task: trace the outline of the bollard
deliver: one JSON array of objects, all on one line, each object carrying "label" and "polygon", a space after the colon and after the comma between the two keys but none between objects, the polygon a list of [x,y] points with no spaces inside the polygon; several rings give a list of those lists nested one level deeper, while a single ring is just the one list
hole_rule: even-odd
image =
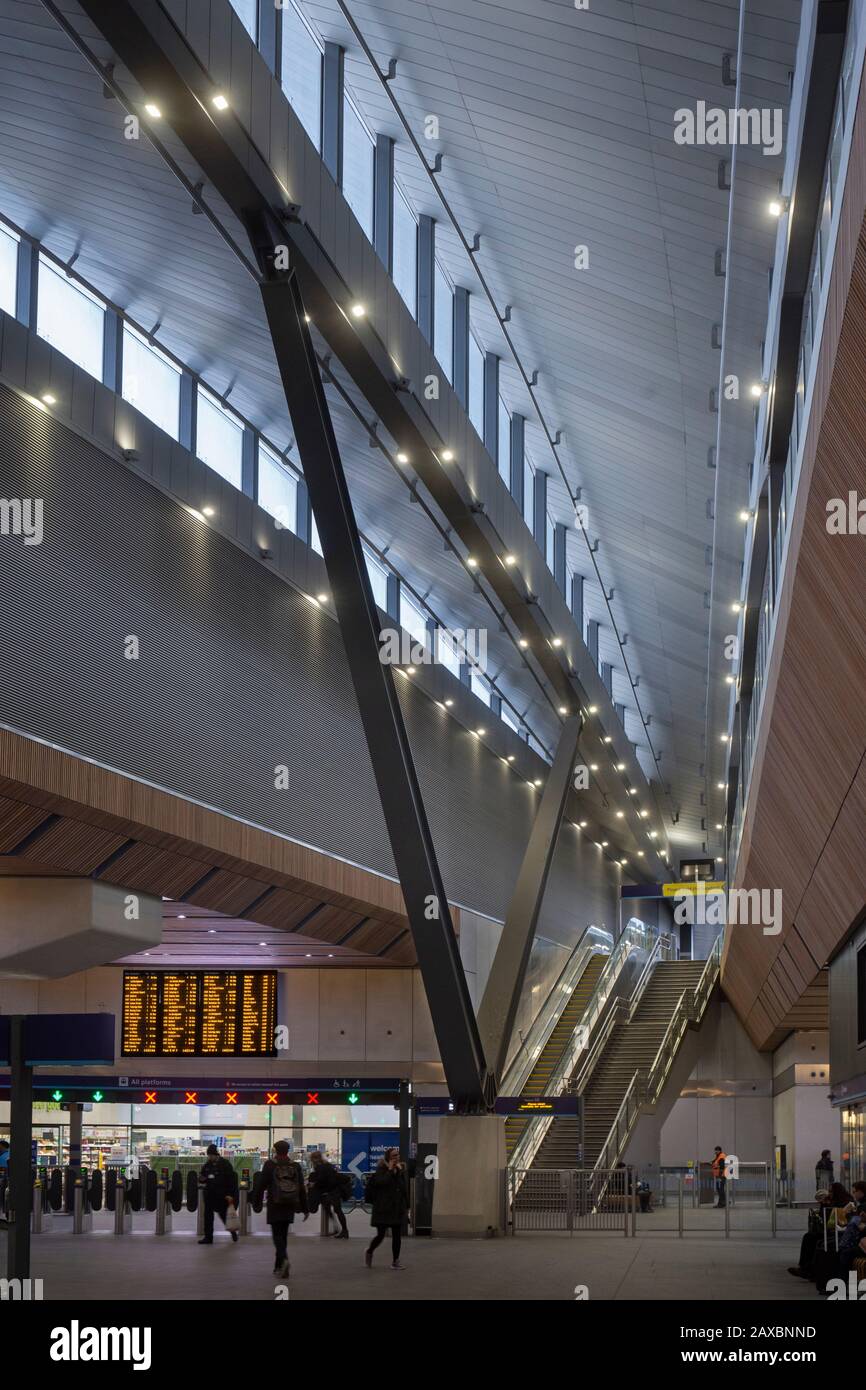
[{"label": "bollard", "polygon": [[330,1215],[329,1204],[322,1201],[320,1204],[320,1236],[331,1236]]},{"label": "bollard", "polygon": [[239,1234],[243,1236],[251,1234],[251,1219],[252,1213],[249,1201],[248,1183],[240,1182],[239,1189],[238,1212],[240,1224]]},{"label": "bollard", "polygon": [[88,1201],[84,1179],[77,1178],[74,1185],[73,1200],[73,1234],[89,1233],[92,1229],[92,1212]]},{"label": "bollard", "polygon": [[198,1197],[196,1208],[196,1237],[199,1241],[204,1238],[205,1228],[205,1199],[206,1185],[205,1180],[199,1180]]},{"label": "bollard", "polygon": [[159,1236],[172,1233],[172,1210],[167,1200],[167,1183],[162,1179],[157,1185],[155,1227],[155,1234]]},{"label": "bollard", "polygon": [[131,1233],[132,1229],[132,1214],[127,1195],[127,1181],[125,1175],[119,1175],[117,1181],[114,1217],[114,1235],[123,1235]]}]

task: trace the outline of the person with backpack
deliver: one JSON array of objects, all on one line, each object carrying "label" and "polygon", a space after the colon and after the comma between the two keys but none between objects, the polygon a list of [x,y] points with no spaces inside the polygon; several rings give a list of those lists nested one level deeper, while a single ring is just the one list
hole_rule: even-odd
[{"label": "person with backpack", "polygon": [[290,1270],[287,1249],[289,1225],[298,1211],[303,1212],[304,1220],[308,1220],[309,1208],[303,1173],[299,1164],[289,1157],[289,1143],[284,1140],[278,1140],[273,1147],[274,1158],[266,1160],[262,1170],[263,1187],[267,1206],[267,1222],[271,1228],[275,1252],[274,1273],[288,1278]]},{"label": "person with backpack", "polygon": [[[204,1201],[204,1237],[198,1244],[205,1245],[213,1244],[214,1234],[214,1218],[217,1213],[225,1226],[227,1223],[227,1216],[230,1208],[237,1205],[238,1193],[238,1178],[232,1164],[220,1154],[215,1144],[209,1144],[206,1151],[207,1160],[201,1170],[201,1176],[205,1184],[203,1195]],[[235,1228],[230,1230],[233,1243],[238,1241],[238,1233]]]},{"label": "person with backpack", "polygon": [[334,1233],[336,1239],[348,1239],[349,1235],[346,1218],[342,1208],[343,1188],[340,1175],[334,1165],[328,1162],[320,1151],[313,1151],[311,1155],[312,1169],[309,1180],[310,1195],[316,1205],[321,1204],[329,1214],[333,1212],[339,1223],[339,1231]]},{"label": "person with backpack", "polygon": [[402,1225],[409,1206],[408,1187],[405,1168],[400,1160],[397,1148],[388,1148],[376,1169],[366,1180],[365,1200],[372,1204],[371,1221],[377,1232],[365,1253],[365,1262],[368,1268],[372,1267],[373,1254],[390,1228],[392,1247],[392,1269],[400,1269],[399,1257],[401,1248]]},{"label": "person with backpack", "polygon": [[815,1172],[816,1176],[816,1185],[819,1189],[824,1188],[829,1189],[834,1180],[834,1166],[830,1150],[826,1149],[821,1152],[820,1157],[816,1164]]}]

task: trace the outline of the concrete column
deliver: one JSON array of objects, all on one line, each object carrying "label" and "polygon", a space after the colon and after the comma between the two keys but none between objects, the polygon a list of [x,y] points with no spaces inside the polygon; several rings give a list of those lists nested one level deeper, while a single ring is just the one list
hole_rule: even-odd
[{"label": "concrete column", "polygon": [[506,1167],[505,1122],[503,1117],[495,1115],[477,1116],[443,1116],[439,1122],[438,1144],[439,1174],[434,1194],[433,1211],[433,1231],[438,1235],[478,1236],[503,1233],[502,1176]]}]

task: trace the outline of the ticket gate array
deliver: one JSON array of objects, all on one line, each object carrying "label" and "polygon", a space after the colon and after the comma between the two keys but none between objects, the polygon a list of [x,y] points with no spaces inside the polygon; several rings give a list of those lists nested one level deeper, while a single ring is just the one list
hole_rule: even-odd
[{"label": "ticket gate array", "polygon": [[[205,1202],[202,1194],[206,1185],[197,1172],[187,1172],[185,1184],[181,1172],[143,1168],[136,1178],[128,1178],[118,1168],[88,1171],[67,1166],[33,1170],[32,1234],[40,1234],[51,1229],[53,1214],[63,1212],[72,1216],[72,1234],[85,1234],[92,1229],[92,1214],[104,1208],[114,1214],[114,1235],[131,1233],[133,1214],[143,1210],[155,1214],[154,1230],[157,1235],[169,1234],[172,1228],[172,1215],[184,1208],[197,1214],[196,1235],[200,1240],[204,1233]],[[262,1212],[265,1199],[264,1179],[261,1171],[251,1175],[246,1170],[238,1185],[239,1235],[249,1235],[251,1231],[251,1212]],[[330,1234],[329,1216],[326,1204],[321,1205],[321,1235]],[[344,1210],[351,1210],[356,1203],[344,1203]]]}]

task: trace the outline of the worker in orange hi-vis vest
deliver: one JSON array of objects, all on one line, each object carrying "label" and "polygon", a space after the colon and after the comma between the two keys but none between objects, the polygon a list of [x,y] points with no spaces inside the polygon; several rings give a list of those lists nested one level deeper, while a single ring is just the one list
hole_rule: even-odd
[{"label": "worker in orange hi-vis vest", "polygon": [[714,1152],[714,1158],[712,1162],[712,1173],[718,1198],[717,1207],[722,1208],[726,1206],[726,1169],[727,1157],[720,1146],[716,1146]]}]

